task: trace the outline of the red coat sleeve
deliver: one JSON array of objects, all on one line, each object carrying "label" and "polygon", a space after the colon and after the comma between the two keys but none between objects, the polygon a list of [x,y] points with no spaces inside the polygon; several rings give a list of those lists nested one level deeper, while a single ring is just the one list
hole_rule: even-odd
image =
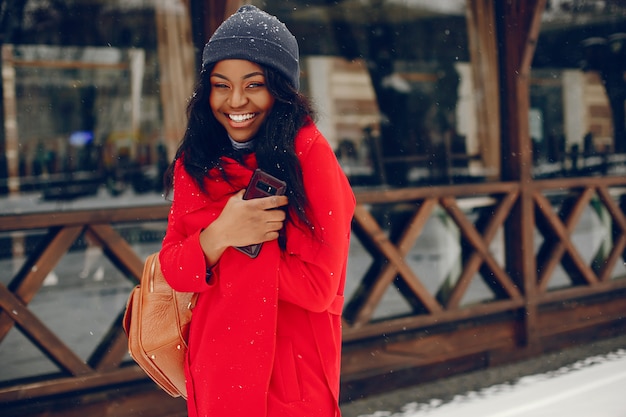
[{"label": "red coat sleeve", "polygon": [[174,198],[168,218],[168,224],[160,253],[161,268],[165,278],[174,290],[188,292],[202,292],[210,287],[206,279],[207,266],[205,257],[200,244],[199,235],[202,229],[206,227],[215,215],[214,213],[204,213],[200,216],[198,211],[206,211],[207,206],[206,197],[186,173],[181,163],[177,161],[175,168],[174,183]]},{"label": "red coat sleeve", "polygon": [[279,299],[295,304],[305,309],[315,312],[327,311],[338,294],[342,296],[348,254],[351,223],[355,205],[355,198],[349,183],[327,141],[312,124],[303,128],[296,140],[296,150],[302,166],[304,185],[309,204],[309,215],[314,226],[314,234],[290,223],[286,225],[287,249],[283,254],[279,267]]}]

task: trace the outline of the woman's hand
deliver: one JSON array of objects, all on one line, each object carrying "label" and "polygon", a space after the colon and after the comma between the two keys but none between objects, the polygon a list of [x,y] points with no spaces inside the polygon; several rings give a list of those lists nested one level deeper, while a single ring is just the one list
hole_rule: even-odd
[{"label": "woman's hand", "polygon": [[211,266],[215,264],[225,249],[230,246],[243,246],[260,243],[277,239],[286,217],[285,212],[277,209],[288,204],[287,196],[273,196],[247,200],[242,199],[246,190],[242,190],[230,198],[218,218],[200,233],[200,243]]}]

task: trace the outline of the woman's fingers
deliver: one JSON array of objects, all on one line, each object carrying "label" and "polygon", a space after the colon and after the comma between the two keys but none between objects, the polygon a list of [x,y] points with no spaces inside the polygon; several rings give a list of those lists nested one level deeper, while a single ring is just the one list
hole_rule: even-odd
[{"label": "woman's fingers", "polygon": [[287,215],[281,207],[288,205],[288,199],[284,196],[272,196],[243,201],[243,190],[231,197],[217,220],[223,232],[221,236],[228,241],[229,246],[243,246],[249,244],[260,243],[278,238],[278,233],[282,228]]},{"label": "woman's fingers", "polygon": [[288,205],[288,198],[285,196],[270,196],[268,197],[257,198],[252,200],[248,200],[250,205],[258,209],[265,210],[269,210]]}]

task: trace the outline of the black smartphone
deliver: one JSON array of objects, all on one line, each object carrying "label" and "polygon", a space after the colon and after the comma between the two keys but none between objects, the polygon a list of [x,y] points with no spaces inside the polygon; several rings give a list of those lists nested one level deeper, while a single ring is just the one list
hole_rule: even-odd
[{"label": "black smartphone", "polygon": [[[245,200],[276,195],[284,195],[286,191],[286,183],[283,181],[265,172],[260,169],[256,169],[246,189],[243,199]],[[252,258],[256,258],[260,252],[262,244],[254,244],[241,247],[234,247],[238,250]]]}]

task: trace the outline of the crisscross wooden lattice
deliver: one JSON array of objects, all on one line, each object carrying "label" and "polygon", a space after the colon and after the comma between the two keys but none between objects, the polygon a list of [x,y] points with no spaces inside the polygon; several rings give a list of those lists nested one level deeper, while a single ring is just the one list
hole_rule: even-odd
[{"label": "crisscross wooden lattice", "polygon": [[[624,258],[626,243],[626,222],[623,192],[626,180],[619,178],[598,178],[585,180],[538,181],[525,188],[516,183],[498,183],[389,190],[356,190],[357,204],[353,225],[354,239],[358,239],[375,262],[358,281],[358,287],[348,298],[344,311],[344,344],[342,368],[344,384],[408,367],[453,363],[461,358],[472,358],[467,366],[481,366],[483,355],[516,352],[526,343],[529,350],[537,349],[532,341],[552,336],[603,325],[612,326],[624,316],[622,295],[626,290],[626,280],[616,276],[615,269]],[[41,376],[37,382],[18,381],[0,386],[0,401],[19,401],[26,391],[31,398],[146,379],[139,367],[125,365],[126,339],[121,326],[122,310],[85,361],[38,317],[28,306],[42,286],[45,278],[81,235],[87,235],[101,246],[108,259],[132,282],[141,275],[142,262],[131,246],[116,230],[116,224],[166,219],[170,207],[165,206],[17,216],[4,216],[0,228],[2,232],[45,230],[47,234],[7,285],[0,285],[0,343],[14,326],[61,370],[60,374]],[[443,213],[454,225],[462,250],[460,271],[443,291],[428,290],[422,272],[406,260],[434,212]],[[572,239],[583,212],[592,204],[599,205],[610,217],[612,245],[591,265],[585,261]],[[531,203],[525,222],[535,227],[544,241],[529,257],[537,266],[536,276],[523,277],[508,264],[510,254],[524,253],[519,248],[534,247],[513,234],[519,229],[509,227],[516,221],[524,197]],[[386,292],[393,285],[411,307],[407,315],[373,319]],[[469,288],[475,279],[482,279],[494,297],[480,302],[463,303]],[[389,210],[400,205],[405,214],[392,232],[381,226],[376,209]],[[560,262],[573,284],[566,288],[549,288],[549,281]],[[492,247],[503,231],[505,260],[494,255]],[[551,200],[557,191],[561,197],[560,205]],[[598,303],[594,297],[603,297]]]},{"label": "crisscross wooden lattice", "polygon": [[[545,293],[548,289],[548,285],[558,264],[562,265],[574,285],[591,287],[607,283],[611,278],[611,274],[620,258],[624,258],[624,251],[626,247],[626,219],[622,210],[611,194],[608,186],[589,185],[582,188],[572,190],[563,198],[563,202],[557,213],[548,197],[538,190],[533,193],[536,209],[537,227],[544,237],[544,241],[537,254],[538,268],[538,285],[539,291]],[[612,228],[612,246],[608,254],[599,258],[597,268],[585,262],[580,252],[571,239],[585,209],[590,206],[593,198],[599,201],[602,209],[610,216]]]},{"label": "crisscross wooden lattice", "polygon": [[[66,390],[65,384],[75,378],[81,378],[82,389],[101,384],[107,380],[112,382],[143,378],[142,373],[135,368],[121,366],[127,352],[127,340],[121,325],[123,310],[119,313],[108,331],[104,334],[87,361],[83,359],[48,327],[28,306],[43,285],[45,279],[76,241],[84,234],[96,241],[110,261],[132,281],[137,282],[142,272],[143,262],[127,242],[113,227],[112,222],[131,222],[141,218],[148,220],[166,217],[168,207],[115,209],[108,211],[58,213],[53,216],[42,214],[12,217],[12,221],[4,223],[3,229],[20,230],[20,224],[27,230],[46,228],[47,232],[37,247],[27,258],[22,266],[12,278],[8,286],[0,284],[0,344],[14,326],[50,360],[59,368],[61,374],[50,377],[51,384],[39,383],[33,389],[34,393],[44,395]],[[67,305],[68,319],[81,311],[72,311],[72,305]]]},{"label": "crisscross wooden lattice", "polygon": [[[482,275],[491,277],[486,282],[499,299],[520,300],[522,296],[503,267],[499,265],[489,250],[489,246],[497,232],[502,226],[517,198],[518,193],[514,188],[513,191],[490,197],[489,210],[484,210],[475,226],[459,206],[458,199],[451,195],[424,198],[413,201],[409,206],[414,208],[397,242],[393,242],[368,209],[368,205],[361,204],[356,207],[354,232],[359,239],[367,241],[363,244],[374,259],[380,261],[373,263],[347,307],[344,315],[349,327],[357,328],[366,324],[370,321],[386,290],[394,283],[412,306],[414,311],[426,314],[435,314],[458,309],[462,299],[472,279],[478,271],[482,269]],[[404,259],[413,246],[423,230],[425,224],[437,206],[441,206],[458,227],[461,233],[461,237],[471,249],[465,259],[461,274],[446,298],[430,294],[422,282],[418,271],[412,270]],[[378,269],[378,265],[381,260],[384,266]]]}]

